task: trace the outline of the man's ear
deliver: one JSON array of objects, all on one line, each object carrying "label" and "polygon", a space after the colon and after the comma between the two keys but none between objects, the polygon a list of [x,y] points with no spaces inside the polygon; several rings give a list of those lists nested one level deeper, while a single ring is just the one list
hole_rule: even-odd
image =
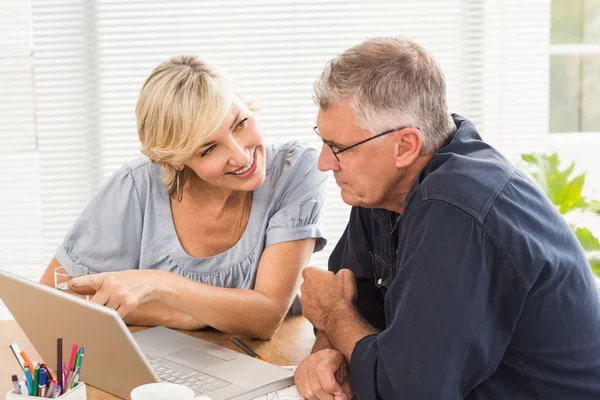
[{"label": "man's ear", "polygon": [[420,155],[422,147],[422,134],[417,128],[406,128],[396,133],[396,140],[394,144],[394,154],[395,166],[398,168],[405,168],[412,164]]}]

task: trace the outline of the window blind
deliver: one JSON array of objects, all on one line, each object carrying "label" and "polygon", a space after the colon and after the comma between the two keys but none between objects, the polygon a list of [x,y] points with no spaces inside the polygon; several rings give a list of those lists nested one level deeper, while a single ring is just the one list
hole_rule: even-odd
[{"label": "window blind", "polygon": [[[36,148],[33,65],[31,39],[31,23],[30,2],[25,0],[3,0],[0,12],[0,194],[0,268],[18,273],[23,276],[34,279],[38,277],[42,255],[40,187],[38,157]],[[8,316],[0,300],[0,320]]]},{"label": "window blind", "polygon": [[[230,73],[245,98],[259,100],[263,107],[258,113],[267,142],[299,140],[320,148],[318,139],[311,129],[315,122],[317,108],[312,102],[312,84],[328,60],[334,55],[370,36],[406,34],[415,38],[435,54],[446,74],[451,109],[482,121],[480,80],[474,80],[471,75],[482,76],[482,2],[471,0],[457,3],[451,0],[403,1],[232,1],[172,1],[64,0],[60,1],[32,0],[35,53],[43,224],[44,258],[49,260],[72,222],[101,183],[121,165],[140,154],[135,127],[134,107],[142,83],[156,65],[171,55],[189,53],[211,59]],[[329,179],[325,224],[329,245],[313,257],[312,264],[323,266],[346,225],[349,208],[342,202],[335,181]],[[466,23],[465,15],[473,19],[473,23]]]}]

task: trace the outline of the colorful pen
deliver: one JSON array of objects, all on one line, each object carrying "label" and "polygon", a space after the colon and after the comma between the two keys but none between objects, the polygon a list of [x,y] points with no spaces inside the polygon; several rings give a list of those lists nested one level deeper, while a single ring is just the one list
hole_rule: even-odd
[{"label": "colorful pen", "polygon": [[38,396],[41,397],[45,397],[46,393],[47,374],[45,369],[40,367],[39,371],[38,388]]},{"label": "colorful pen", "polygon": [[61,395],[61,391],[62,389],[60,385],[57,385],[55,388],[54,392],[52,396],[52,398],[57,398]]}]

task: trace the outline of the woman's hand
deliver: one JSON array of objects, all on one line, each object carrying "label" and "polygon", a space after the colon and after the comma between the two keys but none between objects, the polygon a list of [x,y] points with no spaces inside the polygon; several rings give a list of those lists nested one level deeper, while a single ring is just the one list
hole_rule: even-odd
[{"label": "woman's hand", "polygon": [[72,279],[69,283],[69,289],[75,293],[83,295],[93,295],[91,302],[109,307],[117,311],[122,318],[132,311],[140,305],[154,300],[153,296],[157,287],[157,283],[166,278],[162,271],[144,270],[126,270],[128,271],[110,272],[84,276]]}]

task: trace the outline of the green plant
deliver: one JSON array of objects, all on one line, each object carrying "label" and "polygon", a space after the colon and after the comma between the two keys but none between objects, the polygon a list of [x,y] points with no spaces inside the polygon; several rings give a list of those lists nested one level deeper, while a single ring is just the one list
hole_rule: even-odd
[{"label": "green plant", "polygon": [[[596,200],[590,200],[585,197],[582,192],[585,182],[586,172],[571,178],[576,165],[572,163],[565,169],[561,169],[558,153],[546,154],[533,153],[521,155],[522,161],[520,168],[533,179],[550,200],[557,208],[561,214],[565,215],[571,212],[576,211],[600,215],[600,202]],[[600,252],[600,240],[587,228],[570,224],[584,251],[588,254],[588,259],[595,275],[600,277],[600,257],[597,252]]]}]

